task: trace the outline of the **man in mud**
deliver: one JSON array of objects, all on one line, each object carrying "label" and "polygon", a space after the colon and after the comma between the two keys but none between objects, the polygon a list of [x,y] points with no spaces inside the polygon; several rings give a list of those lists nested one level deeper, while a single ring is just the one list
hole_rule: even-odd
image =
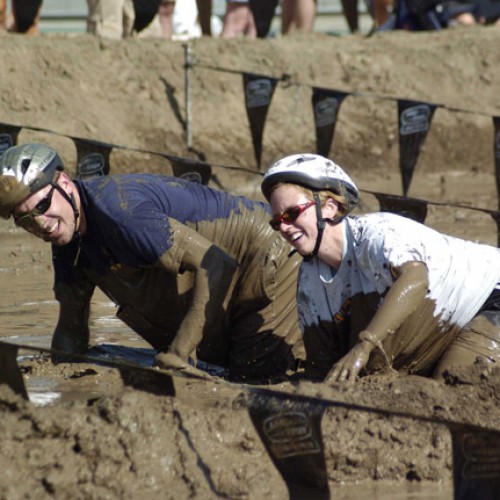
[{"label": "man in mud", "polygon": [[74,181],[68,176],[56,151],[46,145],[26,144],[9,148],[0,159],[0,215],[7,218],[12,215],[17,226],[52,244],[56,297],[60,304],[59,318],[52,340],[52,349],[66,353],[85,353],[88,348],[90,302],[96,285],[118,305],[117,316],[158,350],[156,361],[160,367],[193,373],[192,361],[197,359],[228,368],[232,379],[249,381],[280,378],[292,368],[302,352],[294,297],[299,260],[296,256],[289,257],[290,247],[268,226],[269,212],[266,204],[212,189],[197,183],[169,176],[140,174],[106,176]]}]

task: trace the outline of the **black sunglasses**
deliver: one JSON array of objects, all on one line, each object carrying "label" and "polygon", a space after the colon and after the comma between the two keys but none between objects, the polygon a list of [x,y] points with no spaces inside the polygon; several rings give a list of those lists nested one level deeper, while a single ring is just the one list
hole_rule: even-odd
[{"label": "black sunglasses", "polygon": [[42,198],[31,211],[18,216],[13,214],[15,224],[20,227],[25,228],[32,226],[34,222],[34,218],[41,215],[45,214],[51,206],[53,193],[56,186],[52,184],[52,187],[45,197]]},{"label": "black sunglasses", "polygon": [[288,209],[280,215],[276,215],[268,222],[273,230],[278,231],[282,223],[289,225],[295,222],[300,215],[308,208],[316,204],[314,201],[311,201],[306,203],[295,206]]}]

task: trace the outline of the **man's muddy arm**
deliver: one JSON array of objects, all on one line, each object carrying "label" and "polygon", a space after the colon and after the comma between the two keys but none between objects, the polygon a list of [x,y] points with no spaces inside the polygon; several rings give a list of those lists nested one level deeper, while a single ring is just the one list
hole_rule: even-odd
[{"label": "man's muddy arm", "polygon": [[[58,321],[52,339],[51,348],[58,351],[71,353],[82,354],[87,353],[90,335],[88,323],[90,311],[90,301],[93,291],[93,286],[87,286],[85,290],[60,283],[55,285],[55,293],[60,305]],[[52,357],[53,362],[59,362],[65,360],[55,355]]]},{"label": "man's muddy arm", "polygon": [[[196,348],[203,338],[204,331],[210,329],[211,324],[225,314],[225,299],[232,282],[237,265],[236,261],[222,250],[194,231],[174,223],[172,225],[176,242],[174,251],[180,253],[179,261],[182,269],[193,272],[194,280],[192,301],[188,310],[187,314],[173,340],[167,353],[157,355],[157,363],[164,368],[187,368],[188,358],[195,353]],[[172,272],[172,256],[169,249],[159,260],[159,264],[168,271]]]},{"label": "man's muddy arm", "polygon": [[406,263],[393,271],[397,279],[387,293],[382,304],[364,331],[360,333],[358,343],[342,358],[335,364],[325,380],[334,381],[353,381],[360,371],[367,364],[370,354],[375,347],[383,350],[382,342],[390,335],[394,333],[397,329],[424,301],[429,285],[426,265],[421,262],[414,261]]}]

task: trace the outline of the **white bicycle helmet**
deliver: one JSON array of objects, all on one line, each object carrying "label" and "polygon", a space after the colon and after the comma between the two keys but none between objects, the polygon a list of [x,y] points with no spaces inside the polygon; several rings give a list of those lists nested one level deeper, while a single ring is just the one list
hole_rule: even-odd
[{"label": "white bicycle helmet", "polygon": [[261,188],[263,195],[269,200],[271,195],[272,187],[278,183],[287,183],[298,184],[314,191],[327,190],[331,191],[336,194],[345,197],[347,201],[346,214],[350,212],[355,208],[359,201],[359,193],[355,184],[349,176],[345,173],[341,167],[329,159],[319,155],[313,154],[295,154],[286,157],[278,161],[271,166],[263,177]]},{"label": "white bicycle helmet", "polygon": [[9,218],[14,207],[32,194],[42,189],[54,181],[58,172],[64,170],[63,164],[57,152],[48,146],[35,143],[30,143],[11,147],[4,152],[0,159],[0,217]]},{"label": "white bicycle helmet", "polygon": [[[265,174],[261,184],[261,189],[266,199],[270,200],[273,186],[279,183],[288,183],[300,185],[312,190],[316,207],[317,223],[318,232],[315,246],[311,254],[303,256],[304,260],[310,260],[317,255],[321,244],[326,222],[337,224],[359,204],[359,193],[355,184],[342,168],[332,161],[322,156],[314,154],[295,154],[284,158],[273,164]],[[320,200],[317,191],[327,190],[346,199],[342,216],[335,219],[325,219],[322,214]]]}]

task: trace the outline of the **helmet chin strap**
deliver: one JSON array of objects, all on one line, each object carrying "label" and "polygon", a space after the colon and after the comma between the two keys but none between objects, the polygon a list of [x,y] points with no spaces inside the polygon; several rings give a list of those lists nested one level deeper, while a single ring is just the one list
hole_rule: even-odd
[{"label": "helmet chin strap", "polygon": [[52,185],[63,197],[71,206],[73,211],[74,216],[75,232],[73,236],[73,240],[80,239],[80,233],[77,229],[77,222],[80,214],[79,213],[74,195],[75,194],[68,195],[65,190],[61,188],[57,182],[52,183]]},{"label": "helmet chin strap", "polygon": [[322,214],[321,209],[321,205],[318,194],[314,191],[313,196],[315,202],[315,206],[317,218],[317,228],[318,232],[314,249],[309,255],[303,256],[304,261],[311,261],[317,254],[319,250],[321,244],[326,223],[326,221]]},{"label": "helmet chin strap", "polygon": [[317,229],[318,231],[315,246],[313,250],[309,255],[303,256],[303,260],[307,262],[312,260],[318,253],[322,240],[326,223],[329,222],[335,224],[341,221],[342,217],[338,219],[328,218],[324,218],[321,211],[321,205],[319,197],[317,193],[313,191],[313,196],[315,203],[316,212],[317,218]]}]

